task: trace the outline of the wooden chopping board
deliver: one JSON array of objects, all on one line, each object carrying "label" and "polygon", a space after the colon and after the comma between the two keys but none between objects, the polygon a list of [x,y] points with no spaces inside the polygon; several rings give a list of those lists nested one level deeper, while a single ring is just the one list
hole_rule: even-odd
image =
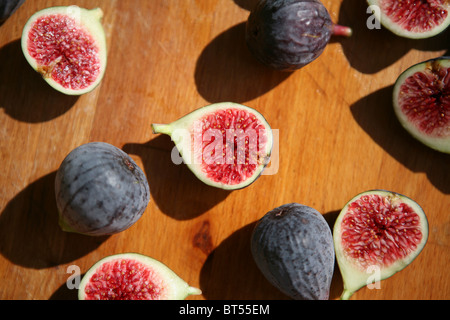
[{"label": "wooden chopping board", "polygon": [[[190,284],[202,288],[203,294],[189,299],[288,299],[267,282],[255,265],[249,253],[251,232],[255,222],[271,209],[288,202],[298,202],[318,209],[332,225],[340,209],[356,194],[376,187],[408,195],[423,207],[428,217],[430,232],[427,246],[410,266],[380,284],[380,289],[361,288],[351,299],[450,299],[450,293],[450,211],[450,156],[433,151],[411,138],[397,123],[391,105],[392,85],[399,74],[412,64],[448,53],[449,32],[429,40],[414,41],[398,38],[384,29],[367,29],[367,6],[364,1],[323,0],[334,21],[354,28],[352,38],[334,38],[318,60],[291,74],[269,70],[255,61],[245,47],[244,25],[255,0],[84,0],[66,1],[32,0],[25,3],[0,29],[0,157],[2,164],[0,178],[0,299],[75,299],[77,293],[66,286],[69,267],[75,265],[84,273],[96,261],[108,255],[124,252],[137,252],[151,256],[165,263]],[[170,122],[199,107],[221,101],[239,102],[259,110],[278,133],[278,160],[272,162],[271,172],[243,190],[227,192],[208,187],[196,179],[185,166],[172,164],[170,156],[173,145],[169,138],[152,134],[150,124]],[[121,148],[132,156],[148,176],[152,197],[144,216],[127,231],[108,237],[89,237],[61,232],[58,226],[53,184],[56,171],[64,157],[75,147],[90,141],[104,141]],[[86,8],[102,7],[108,46],[108,67],[101,85],[92,92],[76,98],[62,95],[50,88],[28,65],[21,52],[20,39],[23,26],[34,12],[50,6],[74,4]],[[338,299],[342,289],[342,280],[336,267],[330,299]]]}]

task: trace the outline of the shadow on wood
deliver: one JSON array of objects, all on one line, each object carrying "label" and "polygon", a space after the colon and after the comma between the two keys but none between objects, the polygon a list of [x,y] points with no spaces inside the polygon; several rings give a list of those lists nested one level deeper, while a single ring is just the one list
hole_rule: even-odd
[{"label": "shadow on wood", "polygon": [[49,121],[67,112],[78,100],[78,96],[73,96],[65,95],[57,91],[47,84],[38,73],[33,70],[26,60],[22,52],[20,39],[11,42],[0,49],[0,107],[11,117],[20,121],[34,123]]},{"label": "shadow on wood", "polygon": [[260,0],[233,0],[238,6],[249,11],[250,12],[256,5],[259,1]]},{"label": "shadow on wood", "polygon": [[98,248],[109,236],[94,237],[71,233],[63,232],[58,225],[58,214],[55,197],[54,184],[56,172],[52,172],[32,183],[18,194],[9,202],[0,216],[0,253],[14,264],[34,269],[47,268],[70,262],[84,256]]},{"label": "shadow on wood", "polygon": [[249,299],[262,300],[268,299],[275,300],[285,300],[289,298],[274,287],[267,281],[256,265],[252,257],[250,249],[251,235],[256,222],[243,226],[226,239],[210,253],[201,270],[200,277],[200,288],[205,298],[209,300]]},{"label": "shadow on wood", "polygon": [[252,56],[247,48],[245,41],[245,22],[234,26],[219,35],[209,43],[203,51],[198,59],[195,72],[195,80],[198,91],[203,98],[212,103],[227,101],[242,103],[258,97],[271,90],[290,76],[293,72],[284,72],[273,70],[261,64]]},{"label": "shadow on wood", "polygon": [[[49,300],[71,300],[73,301],[78,300],[78,292],[77,288],[69,289],[66,282],[64,282],[49,298]],[[85,274],[81,274],[79,279],[82,279]]]},{"label": "shadow on wood", "polygon": [[[353,31],[352,36],[347,39],[340,40],[344,52],[351,66],[360,72],[367,74],[374,74],[393,64],[413,49],[428,51],[441,51],[450,49],[450,29],[434,37],[427,39],[409,39],[398,36],[381,26],[374,26],[371,19],[372,13],[367,13],[368,7],[367,1],[344,0],[341,6],[337,23],[343,25],[351,27]],[[436,57],[442,55],[437,52]]]},{"label": "shadow on wood", "polygon": [[[245,300],[249,299],[254,300],[289,300],[290,298],[271,285],[258,268],[252,257],[251,250],[251,236],[254,228],[257,222],[253,222],[237,230],[210,253],[201,270],[200,277],[200,287],[206,299],[218,300],[239,299]],[[330,290],[330,299],[335,299],[339,297],[343,289],[342,279],[336,263]],[[340,211],[333,211],[323,214],[331,229]]]},{"label": "shadow on wood", "polygon": [[206,212],[225,199],[232,192],[206,185],[195,176],[186,165],[182,163],[178,165],[174,164],[171,157],[172,150],[176,147],[168,135],[161,135],[143,144],[137,144],[129,143],[124,145],[122,149],[127,153],[133,155],[138,155],[142,160],[150,188],[151,197],[162,212],[178,220],[185,220],[194,218]]},{"label": "shadow on wood", "polygon": [[432,184],[441,191],[446,194],[450,194],[450,172],[449,167],[450,159],[450,155],[438,152],[429,148],[413,138],[400,124],[395,115],[392,104],[392,96],[393,86],[389,86],[376,91],[354,103],[351,107],[351,111],[354,118],[364,131],[381,147],[390,155],[409,169],[414,172],[424,172]]},{"label": "shadow on wood", "polygon": [[[342,277],[336,260],[335,258],[334,271],[332,281],[330,289],[330,299],[339,299],[343,291],[343,282]],[[329,226],[333,234],[333,230],[335,222],[337,218],[340,213],[340,210],[334,210],[336,211],[331,211],[323,214],[323,215]]]}]

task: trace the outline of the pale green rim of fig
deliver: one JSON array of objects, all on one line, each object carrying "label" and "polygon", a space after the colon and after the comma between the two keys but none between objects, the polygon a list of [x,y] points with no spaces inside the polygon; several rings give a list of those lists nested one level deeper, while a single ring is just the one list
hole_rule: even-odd
[{"label": "pale green rim of fig", "polygon": [[203,292],[198,288],[191,286],[167,266],[163,263],[151,257],[137,253],[131,252],[129,253],[124,253],[116,254],[105,257],[94,264],[86,273],[81,280],[78,291],[78,300],[85,300],[86,296],[85,292],[85,288],[92,276],[103,264],[116,260],[134,260],[149,267],[154,270],[163,281],[166,286],[165,288],[167,295],[161,298],[164,300],[183,300],[191,295],[199,295]]}]

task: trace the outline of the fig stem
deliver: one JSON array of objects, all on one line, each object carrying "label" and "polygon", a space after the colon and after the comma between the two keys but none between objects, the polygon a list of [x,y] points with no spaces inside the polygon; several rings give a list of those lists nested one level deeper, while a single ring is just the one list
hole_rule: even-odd
[{"label": "fig stem", "polygon": [[102,19],[104,14],[102,9],[100,8],[95,8],[90,10],[91,14],[97,19],[100,20]]},{"label": "fig stem", "polygon": [[198,295],[202,294],[202,290],[198,288],[190,286],[189,285],[188,291],[188,295]]},{"label": "fig stem", "polygon": [[341,36],[350,37],[352,34],[352,29],[349,27],[336,24],[334,24],[332,29],[334,37],[335,36]]},{"label": "fig stem", "polygon": [[171,125],[163,124],[152,124],[151,126],[154,134],[160,133],[164,134],[171,135],[172,131],[172,128],[169,126]]},{"label": "fig stem", "polygon": [[60,228],[63,230],[61,231],[68,232],[75,232],[64,220],[60,214],[60,216],[58,221]]},{"label": "fig stem", "polygon": [[353,292],[346,289],[344,289],[340,298],[340,300],[349,300],[352,295],[353,295]]}]

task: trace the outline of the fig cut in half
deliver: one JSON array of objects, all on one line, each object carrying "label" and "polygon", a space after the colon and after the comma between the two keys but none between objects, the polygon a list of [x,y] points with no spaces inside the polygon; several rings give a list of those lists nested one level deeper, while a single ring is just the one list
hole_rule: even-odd
[{"label": "fig cut in half", "polygon": [[107,62],[107,52],[105,35],[101,20],[104,12],[99,8],[90,10],[74,6],[60,6],[43,9],[31,16],[24,27],[21,40],[22,50],[26,59],[35,71],[41,74],[47,83],[55,89],[67,95],[80,95],[92,91],[101,81],[104,75]]},{"label": "fig cut in half", "polygon": [[365,286],[385,279],[400,271],[410,264],[418,255],[426,244],[428,237],[428,221],[422,208],[413,200],[403,195],[393,192],[382,190],[370,190],[357,195],[347,203],[341,211],[334,225],[333,236],[337,260],[343,280],[344,288],[341,299],[347,301],[356,291]]},{"label": "fig cut in half", "polygon": [[450,17],[449,13],[450,7],[450,2],[447,0],[409,0],[405,1],[393,0],[367,0],[372,9],[376,17],[384,27],[399,36],[412,39],[420,39],[429,38],[442,32],[450,25]]},{"label": "fig cut in half", "polygon": [[[169,135],[176,146],[183,161],[200,180],[211,186],[229,190],[241,189],[249,185],[259,177],[269,162],[273,143],[272,130],[263,116],[257,111],[249,107],[230,102],[223,102],[209,105],[196,110],[169,124],[152,124],[153,133],[160,133]],[[177,164],[177,160],[172,152],[172,160]]]},{"label": "fig cut in half", "polygon": [[78,291],[78,300],[182,300],[191,295],[201,295],[201,290],[189,285],[168,267],[160,261],[144,255],[136,253],[123,253],[105,257],[93,265],[82,278]]},{"label": "fig cut in half", "polygon": [[416,64],[405,71],[399,76],[394,86],[393,95],[393,104],[396,116],[403,127],[415,138],[429,147],[444,153],[450,153],[450,57],[442,57]]}]

